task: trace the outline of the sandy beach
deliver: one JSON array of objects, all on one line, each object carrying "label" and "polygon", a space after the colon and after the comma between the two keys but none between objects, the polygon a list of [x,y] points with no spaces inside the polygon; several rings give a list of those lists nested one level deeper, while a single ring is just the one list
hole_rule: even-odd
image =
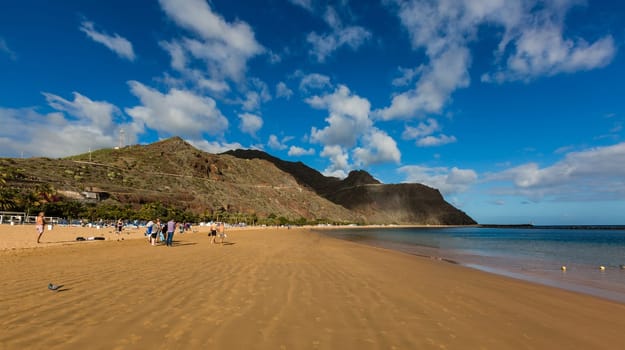
[{"label": "sandy beach", "polygon": [[[109,229],[58,227],[45,232],[41,244],[36,244],[35,226],[0,225],[0,349],[395,349],[621,349],[625,343],[625,305],[588,296],[490,274],[441,261],[340,241],[306,229],[263,228],[228,231],[228,244],[211,245],[205,229],[174,236],[174,247],[150,246],[143,236],[143,229],[130,230],[118,237]],[[102,236],[104,241],[74,241],[77,236],[89,237]],[[56,292],[47,289],[50,281],[63,286]]]}]

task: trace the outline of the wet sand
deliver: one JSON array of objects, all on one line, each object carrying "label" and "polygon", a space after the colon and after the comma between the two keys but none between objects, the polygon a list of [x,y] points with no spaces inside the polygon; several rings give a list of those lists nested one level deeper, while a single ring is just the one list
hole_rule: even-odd
[{"label": "wet sand", "polygon": [[[625,342],[625,305],[593,297],[490,274],[449,263],[334,239],[305,229],[264,228],[260,229],[230,230],[227,245],[211,245],[204,228],[174,237],[174,247],[150,246],[139,228],[117,236],[109,229],[58,227],[44,233],[43,242],[37,246],[34,226],[0,226],[0,349],[172,349],[442,349],[619,349]],[[103,236],[107,240],[76,242],[75,236]],[[47,285],[51,282],[63,285],[57,292],[49,291]]]}]

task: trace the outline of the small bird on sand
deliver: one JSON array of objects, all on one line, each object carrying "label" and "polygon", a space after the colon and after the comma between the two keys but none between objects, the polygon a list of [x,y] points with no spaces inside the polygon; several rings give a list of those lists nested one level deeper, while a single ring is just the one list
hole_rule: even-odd
[{"label": "small bird on sand", "polygon": [[63,286],[59,285],[56,285],[52,283],[49,283],[48,288],[48,289],[52,291],[56,291]]}]

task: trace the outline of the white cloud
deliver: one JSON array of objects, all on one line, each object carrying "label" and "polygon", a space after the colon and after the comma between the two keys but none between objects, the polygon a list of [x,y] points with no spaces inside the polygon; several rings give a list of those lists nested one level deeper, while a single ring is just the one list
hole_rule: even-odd
[{"label": "white cloud", "polygon": [[420,122],[417,127],[406,126],[404,131],[402,134],[402,139],[415,139],[431,135],[435,132],[440,130],[440,126],[436,120],[432,118],[428,118],[426,122]]},{"label": "white cloud", "polygon": [[360,47],[367,40],[371,37],[371,33],[364,28],[359,26],[353,26],[343,27],[340,19],[337,13],[332,7],[328,7],[324,16],[326,21],[333,31],[326,34],[309,33],[306,40],[313,46],[309,53],[317,58],[317,62],[324,62],[326,58],[341,47],[347,46],[354,50]]},{"label": "white cloud", "polygon": [[[265,83],[256,78],[246,79],[248,61],[261,54],[267,53],[266,49],[256,41],[254,32],[248,24],[239,20],[231,22],[226,21],[221,15],[213,11],[209,3],[204,0],[159,0],[160,5],[168,17],[180,27],[186,29],[189,35],[161,42],[161,47],[168,52],[171,58],[171,67],[182,76],[183,80],[166,79],[170,87],[181,88],[191,85],[194,89],[210,93],[233,103],[240,104],[242,109],[249,112],[258,111],[262,103],[271,99],[271,95]],[[238,90],[237,96],[226,96],[232,91],[229,82]]]},{"label": "white cloud", "polygon": [[567,153],[563,159],[549,166],[542,168],[537,163],[527,163],[500,172],[487,175],[485,179],[489,182],[512,182],[514,186],[499,189],[500,194],[520,194],[534,200],[538,200],[545,197],[568,200],[572,199],[597,200],[621,199],[625,197],[625,167],[622,166],[625,161],[625,142],[609,146],[592,148],[587,150]]},{"label": "white cloud", "polygon": [[138,135],[144,132],[146,126],[165,136],[177,135],[189,139],[198,148],[215,153],[223,152],[230,149],[243,148],[240,144],[217,141],[209,142],[201,139],[202,134],[220,134],[228,127],[228,121],[220,113],[212,99],[195,95],[187,91],[172,89],[166,95],[135,81],[129,81],[131,91],[141,100],[142,105],[125,109],[126,113],[133,119],[125,123],[118,120],[124,117],[118,107],[106,101],[95,101],[77,92],[73,92],[73,99],[69,100],[50,93],[43,93],[48,105],[56,112],[45,114],[38,113],[34,108],[16,109],[8,109],[0,108],[0,124],[11,126],[6,128],[0,128],[0,145],[3,155],[12,156],[16,155],[59,157],[84,153],[91,149],[111,148],[119,144],[120,129],[124,130],[123,145],[137,143]]},{"label": "white cloud", "polygon": [[60,157],[88,152],[89,149],[96,149],[112,147],[118,144],[119,128],[124,128],[126,132],[126,144],[136,142],[137,130],[130,124],[117,124],[113,123],[113,117],[119,113],[119,109],[110,103],[102,101],[94,101],[78,93],[74,93],[74,101],[69,101],[50,93],[44,93],[49,105],[58,112],[41,114],[31,108],[17,109],[8,109],[0,108],[0,124],[7,126],[0,129],[0,145],[3,155],[10,156],[24,155],[29,157],[34,156]]},{"label": "white cloud", "polygon": [[262,127],[263,123],[263,119],[259,116],[249,113],[238,114],[239,120],[240,118],[240,123],[239,127],[241,131],[248,134],[252,136],[256,136],[256,132]]},{"label": "white cloud", "polygon": [[86,34],[89,38],[98,43],[102,44],[117,54],[119,57],[134,61],[136,57],[131,42],[117,34],[112,35],[112,36],[102,32],[98,32],[94,27],[94,23],[89,21],[83,21],[79,29]]},{"label": "white cloud", "polygon": [[79,122],[86,122],[94,127],[102,129],[114,129],[113,118],[116,115],[120,115],[121,111],[115,106],[107,102],[99,101],[94,101],[74,91],[74,101],[68,101],[56,95],[48,93],[43,93],[49,105],[58,111],[65,112],[72,116],[79,118]]},{"label": "white cloud", "polygon": [[287,142],[289,142],[295,138],[292,136],[283,136],[280,140],[277,135],[271,134],[269,137],[267,144],[271,149],[276,149],[283,150],[287,148],[288,147]]},{"label": "white cloud", "polygon": [[421,138],[416,142],[417,146],[424,147],[429,147],[440,146],[451,143],[455,143],[457,140],[455,136],[449,136],[442,134],[436,136],[432,136],[432,135]]},{"label": "white cloud", "polygon": [[244,99],[241,100],[241,104],[243,109],[247,111],[252,111],[257,110],[260,108],[261,104],[261,96],[256,92],[252,91],[248,91],[244,96]]},{"label": "white cloud", "polygon": [[383,120],[419,117],[427,113],[440,113],[451,95],[456,89],[468,86],[470,81],[468,70],[470,62],[470,55],[468,49],[461,47],[447,47],[440,54],[430,57],[430,64],[422,69],[422,73],[416,84],[416,88],[399,94],[393,97],[391,105],[376,112]]},{"label": "white cloud", "polygon": [[269,93],[269,89],[265,83],[258,79],[253,78],[249,80],[251,87],[244,94],[244,99],[240,102],[244,110],[248,111],[252,111],[259,110],[262,103],[271,100],[271,94]]},{"label": "white cloud", "polygon": [[[257,42],[253,31],[247,23],[239,21],[230,23],[218,14],[214,13],[208,3],[204,0],[160,0],[159,2],[164,12],[179,26],[189,31],[200,39],[184,38],[179,41],[175,41],[169,46],[183,48],[182,53],[189,54],[195,58],[201,60],[207,65],[212,79],[228,78],[238,82],[242,82],[247,68],[247,61],[255,56],[265,52],[264,47]],[[168,50],[172,56],[172,66],[180,66],[182,60],[181,53],[172,54],[171,48]]]},{"label": "white cloud", "polygon": [[509,80],[527,80],[542,76],[549,76],[561,73],[568,73],[585,70],[589,70],[605,66],[610,63],[616,52],[615,44],[611,36],[605,37],[591,44],[582,39],[575,41],[563,38],[562,27],[552,25],[524,30],[516,42],[516,52],[507,59],[506,69],[494,74],[483,74],[482,81],[494,81],[501,82]]},{"label": "white cloud", "polygon": [[329,34],[320,35],[316,33],[310,33],[307,37],[307,41],[313,46],[309,53],[314,56],[315,56],[318,62],[325,62],[326,58],[339,48],[346,45],[353,49],[356,49],[364,43],[369,38],[371,34],[363,28],[354,26],[352,27],[344,28]]},{"label": "white cloud", "polygon": [[290,2],[295,5],[299,6],[309,11],[312,11],[313,9],[312,4],[312,0],[287,0]]},{"label": "white cloud", "polygon": [[415,78],[417,76],[423,71],[423,66],[421,65],[418,67],[413,69],[409,68],[405,68],[399,67],[399,71],[401,75],[397,78],[393,79],[391,84],[394,86],[405,86],[410,84]]},{"label": "white cloud", "polygon": [[[219,94],[224,93],[230,91],[230,87],[226,82],[218,80],[212,79],[203,78],[198,76],[195,80],[198,87],[214,93]],[[197,70],[193,72],[198,72]]]},{"label": "white cloud", "polygon": [[230,79],[239,83],[243,82],[247,68],[247,61],[252,57],[245,54],[241,53],[221,42],[207,42],[195,39],[185,38],[180,44],[185,50],[185,54],[189,55],[196,59],[203,61],[208,69],[208,74],[211,78],[219,80]]},{"label": "white cloud", "polygon": [[208,141],[203,139],[201,140],[188,140],[189,143],[196,148],[210,153],[216,154],[225,152],[231,150],[241,149],[245,148],[241,144],[237,143],[231,143],[215,141]]},{"label": "white cloud", "polygon": [[223,80],[223,77],[215,78],[208,77],[207,74],[200,69],[195,69],[191,67],[193,58],[188,55],[185,48],[180,42],[176,41],[167,42],[162,40],[159,44],[164,50],[168,52],[171,58],[171,67],[177,72],[181,74],[183,79],[177,79],[172,77],[167,73],[165,73],[165,83],[172,87],[179,87],[184,86],[186,81],[190,81],[202,90],[206,90],[218,95],[229,92],[230,88],[227,82]]},{"label": "white cloud", "polygon": [[419,183],[438,189],[442,194],[446,195],[460,193],[466,191],[472,185],[477,182],[478,177],[476,171],[469,169],[461,169],[454,167],[450,169],[443,167],[435,167],[433,168],[421,166],[403,166],[398,169],[399,172],[405,174],[406,178],[404,182]]},{"label": "white cloud", "polygon": [[201,91],[206,91],[218,96],[221,96],[231,91],[229,84],[222,79],[214,79],[207,76],[204,72],[199,69],[194,69],[186,66],[186,55],[183,51],[179,51],[176,45],[170,45],[170,43],[161,43],[161,46],[169,52],[172,58],[171,64],[173,69],[180,73],[182,77],[174,77],[167,72],[163,73],[163,78],[156,79],[171,87],[183,88],[188,85],[187,82],[189,82]]},{"label": "white cloud", "polygon": [[205,133],[214,135],[221,134],[228,126],[228,121],[218,109],[214,100],[208,97],[199,96],[189,91],[172,89],[166,94],[161,93],[136,81],[128,81],[131,92],[140,99],[142,105],[125,109],[126,113],[134,118],[134,122],[146,126],[163,134],[170,135],[176,135],[186,138],[194,139]]},{"label": "white cloud", "polygon": [[267,144],[269,148],[274,149],[282,150],[287,148],[288,146],[275,135],[271,134],[269,137],[268,142]]},{"label": "white cloud", "polygon": [[283,59],[281,55],[271,50],[267,50],[266,53],[268,56],[268,62],[272,64],[277,64],[281,62],[282,62]]},{"label": "white cloud", "polygon": [[367,166],[377,164],[390,162],[399,163],[401,158],[401,153],[398,148],[396,142],[385,132],[376,128],[372,128],[368,133],[363,136],[362,147],[358,147],[353,151],[355,163],[360,166]]},{"label": "white cloud", "polygon": [[17,60],[17,54],[9,48],[9,47],[4,39],[0,37],[0,53],[3,53],[7,55],[10,59],[14,61]]},{"label": "white cloud", "polygon": [[353,147],[359,137],[373,124],[369,118],[370,108],[370,104],[368,100],[352,94],[350,90],[344,85],[340,85],[333,93],[321,96],[313,96],[305,101],[314,108],[321,109],[328,109],[330,114],[326,119],[329,125],[320,130],[314,127],[311,129],[311,141],[321,143],[327,145],[338,145],[346,147]]},{"label": "white cloud", "polygon": [[194,33],[207,40],[215,40],[222,43],[227,43],[229,47],[243,53],[254,54],[262,52],[262,48],[255,39],[253,32],[247,23],[243,22],[227,23],[224,18],[213,12],[208,3],[204,0],[160,0],[159,3],[166,14],[180,26]]},{"label": "white cloud", "polygon": [[279,82],[276,86],[276,97],[281,98],[289,99],[293,96],[293,91],[290,89],[288,87],[284,82]]},{"label": "white cloud", "polygon": [[350,168],[348,160],[349,156],[341,146],[335,145],[325,145],[320,155],[323,157],[326,157],[330,159],[330,166],[326,168],[322,173],[326,176],[332,176],[340,178],[345,178]]},{"label": "white cloud", "polygon": [[408,30],[414,50],[423,50],[429,61],[414,71],[405,71],[405,75],[394,81],[395,86],[401,86],[412,78],[413,74],[420,74],[414,88],[394,95],[390,106],[376,111],[376,115],[384,120],[421,117],[427,114],[440,113],[455,90],[469,86],[470,82],[468,70],[472,60],[468,46],[479,37],[478,28],[485,25],[502,29],[502,36],[494,55],[496,68],[494,73],[488,72],[481,77],[483,81],[529,80],[542,76],[592,69],[605,66],[612,60],[616,51],[614,41],[609,35],[590,43],[581,38],[574,40],[565,38],[565,16],[572,7],[584,3],[577,0],[563,0],[548,2],[534,0],[482,1],[464,0],[454,1],[390,0],[385,3],[396,10],[403,26]]},{"label": "white cloud", "polygon": [[297,156],[310,155],[315,155],[315,151],[312,147],[307,150],[303,148],[296,146],[292,146],[289,148],[288,155],[291,156]]},{"label": "white cloud", "polygon": [[402,136],[403,139],[416,139],[415,144],[420,147],[431,147],[440,146],[451,143],[455,143],[457,140],[455,136],[449,136],[442,134],[435,136],[433,134],[441,129],[441,128],[437,121],[433,118],[429,118],[424,122],[420,122],[417,127],[406,126]]},{"label": "white cloud", "polygon": [[306,102],[312,107],[318,109],[327,109],[330,115],[324,120],[329,124],[321,129],[312,126],[310,134],[310,142],[323,144],[325,146],[320,156],[327,157],[332,164],[325,170],[325,174],[332,174],[336,176],[349,173],[348,152],[352,151],[356,166],[365,166],[382,163],[391,162],[399,163],[401,154],[394,139],[385,132],[374,127],[370,117],[370,102],[366,99],[354,94],[345,85],[339,85],[332,93],[308,98]]},{"label": "white cloud", "polygon": [[314,90],[320,90],[332,86],[331,82],[330,77],[321,74],[313,73],[306,75],[302,76],[299,86],[300,91],[307,92]]},{"label": "white cloud", "polygon": [[178,71],[183,71],[187,69],[188,59],[184,48],[180,42],[175,41],[169,42],[165,41],[161,41],[159,44],[164,50],[168,52],[171,58],[170,64],[172,68]]}]

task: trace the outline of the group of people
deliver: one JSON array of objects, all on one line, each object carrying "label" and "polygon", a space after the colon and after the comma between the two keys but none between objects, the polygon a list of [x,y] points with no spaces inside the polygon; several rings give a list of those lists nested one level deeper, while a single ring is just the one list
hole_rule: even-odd
[{"label": "group of people", "polygon": [[[186,230],[190,230],[190,224],[186,223],[178,223],[173,219],[171,219],[165,223],[160,222],[162,221],[158,217],[155,221],[150,220],[146,226],[146,235],[151,245],[155,246],[159,242],[165,242],[166,246],[170,247],[173,246],[173,237],[176,230],[178,228],[181,234]],[[219,243],[223,244],[226,237],[224,223],[220,222],[217,223],[213,222],[210,225],[210,230],[207,236],[211,237],[211,244],[215,244],[218,236],[220,241]],[[40,243],[40,240],[44,232],[44,226],[46,223],[44,216],[44,212],[40,212],[36,219],[36,230],[38,234],[37,243]],[[116,234],[121,234],[124,225],[122,219],[119,219],[116,224],[115,227]]]},{"label": "group of people", "polygon": [[161,223],[160,218],[156,218],[156,222],[149,221],[146,226],[146,234],[148,237],[150,244],[154,246],[158,241],[162,242],[165,241],[167,247],[173,246],[173,238],[176,228],[180,227],[181,234],[183,232],[184,226],[172,219],[165,223]]},{"label": "group of people", "polygon": [[[146,235],[151,245],[155,246],[159,242],[165,242],[166,246],[173,246],[173,237],[177,228],[181,234],[186,230],[190,230],[190,224],[186,223],[178,223],[172,219],[165,223],[162,223],[158,217],[155,222],[150,220],[146,226]],[[215,242],[218,232],[222,244],[226,236],[225,235],[225,229],[222,222],[217,224],[213,223],[210,229],[209,236],[212,236],[211,244]]]},{"label": "group of people", "polygon": [[223,222],[217,222],[219,223],[212,222],[210,226],[210,230],[208,234],[211,239],[211,244],[215,244],[218,234],[220,239],[220,243],[223,244],[226,237],[225,230],[225,226]]}]

